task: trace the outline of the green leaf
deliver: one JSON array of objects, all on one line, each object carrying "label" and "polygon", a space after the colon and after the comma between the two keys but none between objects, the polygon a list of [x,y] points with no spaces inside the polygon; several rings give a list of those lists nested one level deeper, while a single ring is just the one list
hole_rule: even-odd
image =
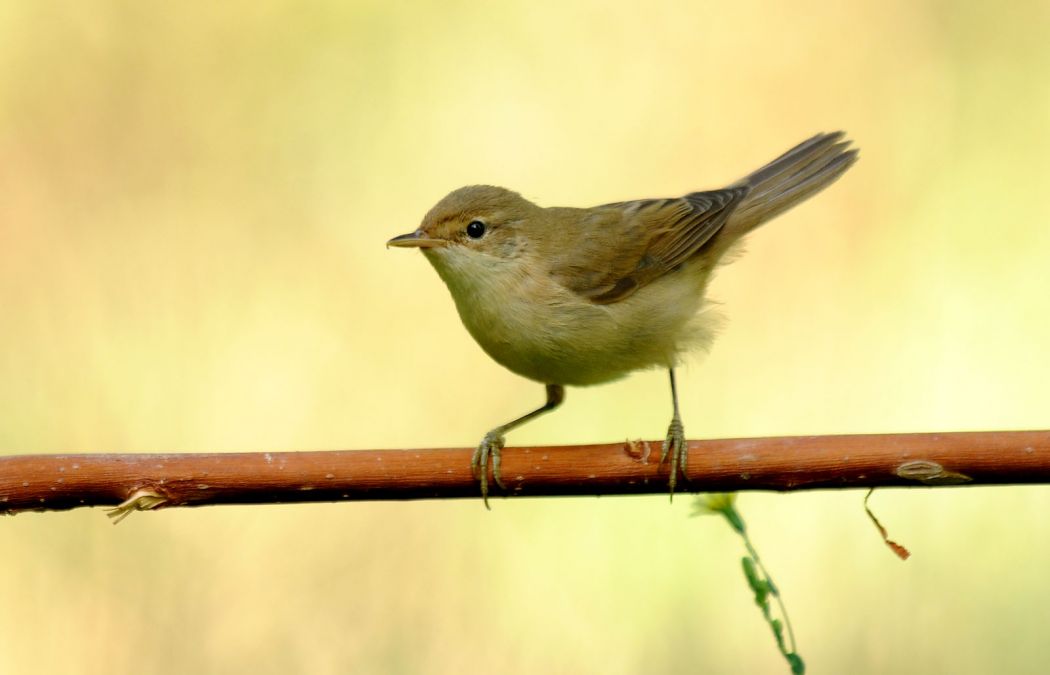
[{"label": "green leaf", "polygon": [[724,516],[732,528],[739,534],[744,535],[746,528],[746,526],[742,518],[732,505],[722,511]]},{"label": "green leaf", "polygon": [[742,558],[742,565],[744,573],[750,587],[755,595],[755,602],[761,607],[765,607],[768,594],[768,585],[765,580],[761,578],[754,562],[750,557],[746,556]]},{"label": "green leaf", "polygon": [[754,561],[748,556],[744,556],[741,560],[744,573],[752,589],[755,589],[757,585],[761,583]]},{"label": "green leaf", "polygon": [[782,652],[784,651],[783,644],[783,627],[782,622],[778,619],[772,619],[769,623],[773,630],[777,642],[780,647]]}]

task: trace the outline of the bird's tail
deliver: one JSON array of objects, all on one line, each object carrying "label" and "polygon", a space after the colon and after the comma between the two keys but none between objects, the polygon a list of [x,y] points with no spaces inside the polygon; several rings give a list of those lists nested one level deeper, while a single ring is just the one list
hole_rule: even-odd
[{"label": "bird's tail", "polygon": [[840,177],[858,159],[858,150],[849,148],[851,142],[845,139],[844,131],[819,134],[792,148],[771,162],[735,183],[730,187],[749,187],[749,192],[730,216],[725,228],[729,240],[735,241],[760,225],[824,189]]}]

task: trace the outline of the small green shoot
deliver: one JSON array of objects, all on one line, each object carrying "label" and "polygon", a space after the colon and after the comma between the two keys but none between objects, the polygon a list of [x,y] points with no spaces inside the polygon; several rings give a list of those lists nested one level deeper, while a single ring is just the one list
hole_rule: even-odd
[{"label": "small green shoot", "polygon": [[[729,525],[742,539],[748,555],[742,558],[743,571],[748,584],[754,594],[755,602],[762,612],[773,633],[779,650],[787,661],[793,675],[803,675],[805,671],[804,662],[797,652],[797,648],[789,617],[779,592],[761,561],[747,533],[745,523],[735,507],[736,493],[712,493],[698,496],[695,502],[693,515],[706,515],[715,514],[723,516]],[[780,618],[774,617],[770,597],[775,599]]]}]

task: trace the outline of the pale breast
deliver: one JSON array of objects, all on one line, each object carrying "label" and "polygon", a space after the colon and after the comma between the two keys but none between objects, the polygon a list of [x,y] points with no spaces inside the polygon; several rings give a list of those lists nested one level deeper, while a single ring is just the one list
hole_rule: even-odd
[{"label": "pale breast", "polygon": [[682,351],[709,341],[717,322],[704,311],[698,315],[707,274],[688,266],[649,285],[622,302],[601,305],[590,302],[562,287],[547,275],[530,270],[521,258],[507,260],[452,247],[426,254],[450,290],[463,323],[478,343],[492,358],[515,373],[543,383],[575,385],[597,384],[619,378],[636,369],[673,366]]}]

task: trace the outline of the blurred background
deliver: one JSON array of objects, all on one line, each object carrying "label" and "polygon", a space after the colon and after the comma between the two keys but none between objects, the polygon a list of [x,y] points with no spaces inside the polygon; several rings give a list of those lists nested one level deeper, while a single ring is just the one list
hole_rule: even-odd
[{"label": "blurred background", "polygon": [[[383,247],[387,238],[413,229],[432,204],[455,186],[483,182],[512,187],[540,204],[578,206],[721,187],[816,132],[845,128],[862,150],[862,161],[835,186],[755,234],[744,257],[721,272],[711,290],[730,320],[709,356],[692,360],[679,379],[687,435],[701,437],[1048,428],[1050,89],[1050,5],[887,1],[767,3],[606,2],[406,3],[370,2],[70,3],[1,1],[0,19],[0,453],[286,450],[472,446],[486,430],[537,405],[544,391],[490,362],[462,328],[446,289],[420,254]],[[742,673],[787,671],[739,573],[740,542],[716,518],[689,518],[690,498],[496,500],[490,513],[477,501],[202,508],[134,515],[116,528],[97,509],[0,519],[0,672]],[[739,506],[793,616],[801,653],[814,673],[1040,672],[1048,659],[1050,489],[1032,488],[880,490],[871,505],[914,558],[902,564],[885,547],[863,513],[861,492],[741,495]],[[564,408],[511,434],[510,444],[552,444],[662,437],[671,412],[665,374],[654,370],[605,387],[570,390]]]}]

